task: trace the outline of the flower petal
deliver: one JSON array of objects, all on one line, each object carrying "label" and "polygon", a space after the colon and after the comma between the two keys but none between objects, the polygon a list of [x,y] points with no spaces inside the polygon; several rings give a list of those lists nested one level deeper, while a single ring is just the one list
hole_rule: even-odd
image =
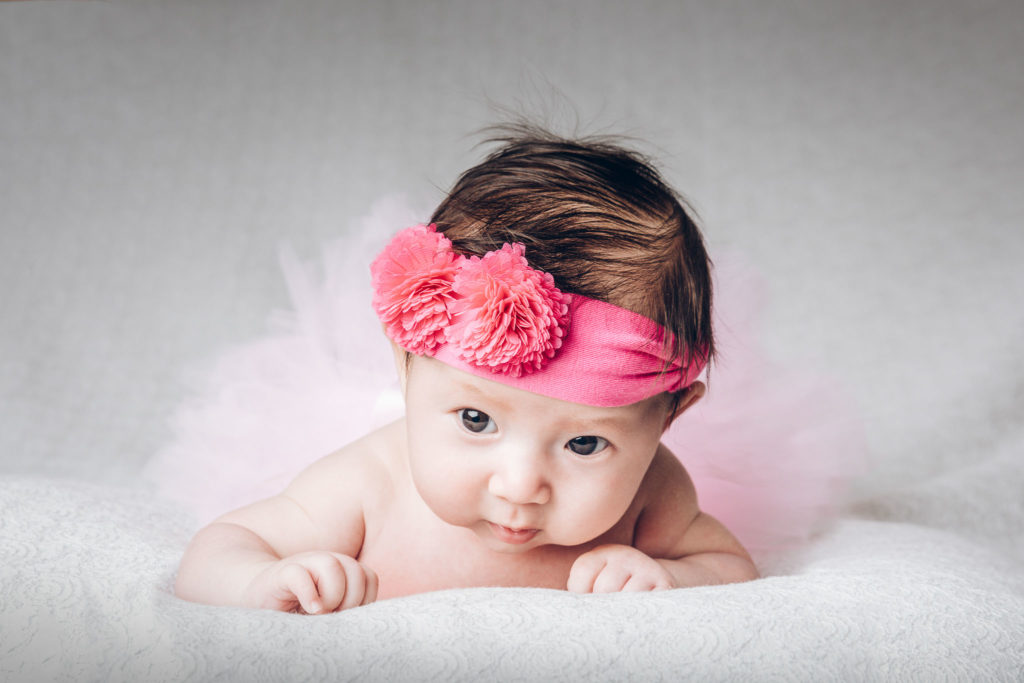
[{"label": "flower petal", "polygon": [[453,252],[451,242],[432,225],[418,225],[399,232],[371,264],[371,273],[374,290],[373,307],[384,324],[387,335],[403,348],[418,354],[431,353],[445,338],[445,330],[451,319],[449,309],[452,299],[452,283],[457,273],[460,257]]}]

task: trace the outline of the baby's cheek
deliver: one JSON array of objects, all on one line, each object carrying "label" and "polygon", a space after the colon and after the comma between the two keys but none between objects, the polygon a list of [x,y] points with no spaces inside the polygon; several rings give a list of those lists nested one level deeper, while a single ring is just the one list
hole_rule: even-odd
[{"label": "baby's cheek", "polygon": [[622,520],[629,508],[633,498],[629,493],[618,490],[604,490],[597,493],[593,493],[580,500],[586,500],[586,504],[577,504],[573,506],[574,517],[567,532],[573,535],[572,541],[564,544],[569,545],[577,545],[591,541],[610,531]]},{"label": "baby's cheek", "polygon": [[442,520],[449,524],[458,525],[465,522],[472,510],[472,497],[467,484],[459,477],[435,471],[414,475],[414,483],[421,498],[431,511]]}]

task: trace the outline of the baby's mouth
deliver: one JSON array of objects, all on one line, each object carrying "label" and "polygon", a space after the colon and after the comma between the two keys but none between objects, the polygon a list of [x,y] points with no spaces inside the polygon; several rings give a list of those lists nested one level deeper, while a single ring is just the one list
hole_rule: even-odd
[{"label": "baby's mouth", "polygon": [[507,527],[491,522],[487,522],[493,534],[500,540],[506,543],[513,544],[522,544],[531,540],[539,531],[538,529],[519,529]]}]

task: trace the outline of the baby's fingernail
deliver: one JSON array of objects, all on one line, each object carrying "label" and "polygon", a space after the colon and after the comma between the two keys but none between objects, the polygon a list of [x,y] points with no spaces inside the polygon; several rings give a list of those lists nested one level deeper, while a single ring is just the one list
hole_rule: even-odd
[{"label": "baby's fingernail", "polygon": [[322,610],[322,605],[318,602],[314,602],[310,605],[309,614],[319,614]]}]

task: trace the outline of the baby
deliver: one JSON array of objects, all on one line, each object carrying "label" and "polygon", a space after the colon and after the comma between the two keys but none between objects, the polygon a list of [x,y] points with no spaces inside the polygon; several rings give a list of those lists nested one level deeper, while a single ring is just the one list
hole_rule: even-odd
[{"label": "baby", "polygon": [[507,127],[496,151],[462,175],[427,224],[400,231],[371,265],[375,309],[391,342],[406,406],[405,417],[319,460],[298,476],[281,494],[223,515],[196,535],[183,556],[174,589],[181,598],[206,603],[322,614],[417,592],[469,586],[534,586],[585,592],[641,591],[751,580],[758,574],[747,552],[726,528],[698,508],[696,492],[682,464],[659,442],[662,433],[706,392],[698,378],[714,354],[709,264],[700,233],[679,199],[644,158],[606,139],[565,140],[530,127]]}]

